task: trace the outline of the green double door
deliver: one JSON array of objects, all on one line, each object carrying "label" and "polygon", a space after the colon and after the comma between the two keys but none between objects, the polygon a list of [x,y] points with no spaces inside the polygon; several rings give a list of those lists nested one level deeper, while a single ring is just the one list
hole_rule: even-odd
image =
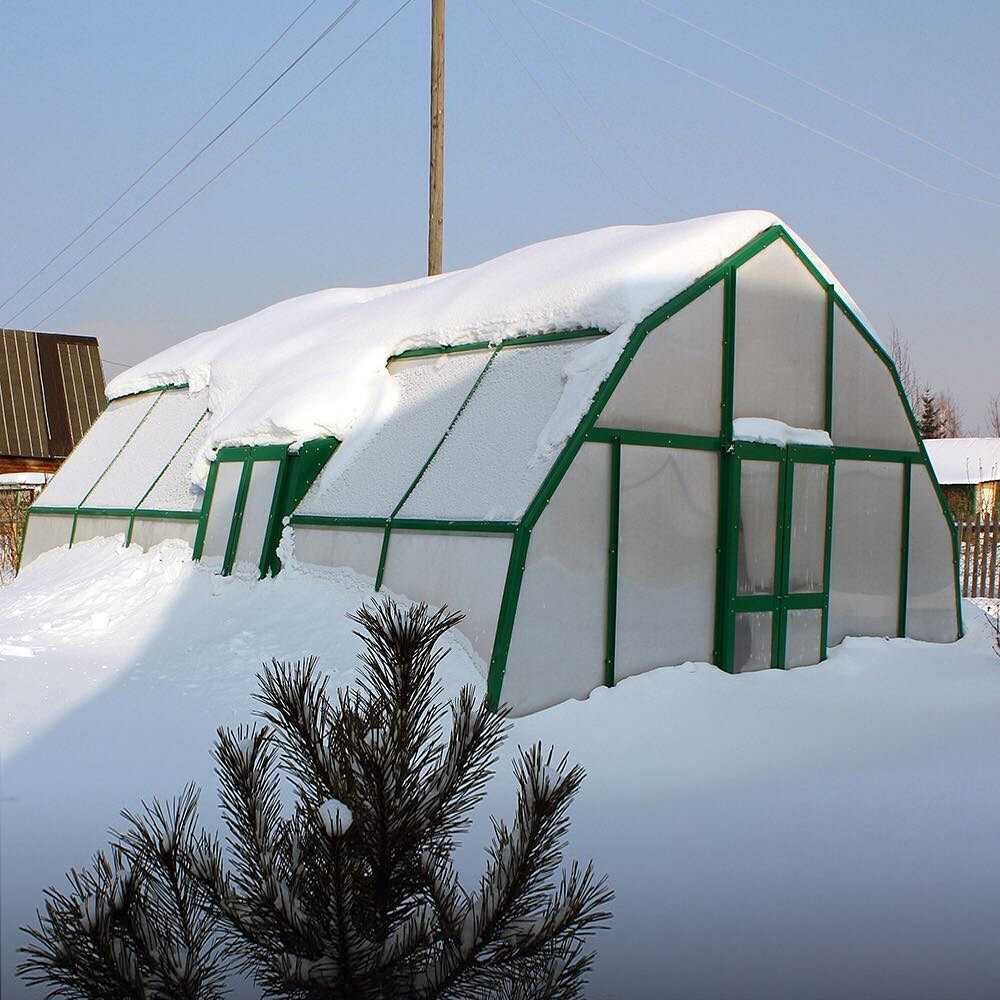
[{"label": "green double door", "polygon": [[826,656],[826,623],[829,601],[829,562],[832,503],[833,449],[803,445],[783,447],[738,441],[726,458],[727,494],[724,504],[723,616],[720,631],[720,665],[733,672],[792,667],[820,662]]}]

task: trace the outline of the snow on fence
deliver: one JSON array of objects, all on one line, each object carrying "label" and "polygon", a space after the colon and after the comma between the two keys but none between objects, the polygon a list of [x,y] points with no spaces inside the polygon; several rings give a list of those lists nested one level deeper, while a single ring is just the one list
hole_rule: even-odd
[{"label": "snow on fence", "polygon": [[1000,598],[1000,520],[992,516],[984,518],[978,514],[974,522],[959,522],[961,584],[963,597],[974,598]]}]

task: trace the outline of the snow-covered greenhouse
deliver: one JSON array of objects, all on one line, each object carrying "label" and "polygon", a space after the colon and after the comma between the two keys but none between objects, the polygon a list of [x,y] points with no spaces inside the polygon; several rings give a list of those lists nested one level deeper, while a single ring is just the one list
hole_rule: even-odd
[{"label": "snow-covered greenhouse", "polygon": [[962,632],[954,529],[892,362],[834,276],[808,247],[768,212],[742,212],[665,225],[617,227],[536,244],[463,271],[380,288],[334,289],[293,299],[170,348],[118,377],[107,387],[110,404],[30,510],[21,566],[51,548],[107,535],[144,548],[171,537],[187,540],[195,558],[221,572],[269,576],[285,562],[349,568],[373,578],[377,588],[466,612],[463,630],[482,661],[491,700],[521,714],[652,668],[706,660],[732,673],[817,663],[847,636],[907,636],[930,641],[954,641]]}]

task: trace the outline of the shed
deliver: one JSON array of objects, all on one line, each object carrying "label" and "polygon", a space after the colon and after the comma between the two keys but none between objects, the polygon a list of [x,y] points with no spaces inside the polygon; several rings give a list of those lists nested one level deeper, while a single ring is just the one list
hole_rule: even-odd
[{"label": "shed", "polygon": [[994,517],[1000,515],[1000,437],[987,438],[954,438],[932,439],[925,442],[927,452],[952,514],[958,520],[969,520],[977,516]]},{"label": "shed", "polygon": [[955,530],[891,360],[846,292],[816,255],[773,214],[742,212],[664,225],[617,227],[535,244],[463,271],[376,289],[337,289],[293,299],[164,351],[112,382],[108,409],[32,508],[22,565],[52,547],[107,534],[144,546],[166,537],[187,538],[195,558],[221,571],[267,576],[286,562],[350,568],[375,579],[376,587],[466,612],[464,631],[482,662],[492,703],[528,712],[656,667],[707,660],[732,673],[819,663],[846,636],[903,636],[945,642],[962,634]]}]

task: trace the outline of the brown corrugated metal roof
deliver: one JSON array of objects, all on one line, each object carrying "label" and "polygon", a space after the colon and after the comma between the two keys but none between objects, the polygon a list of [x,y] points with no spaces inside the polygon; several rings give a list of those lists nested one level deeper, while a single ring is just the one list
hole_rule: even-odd
[{"label": "brown corrugated metal roof", "polygon": [[0,458],[60,459],[65,457],[90,427],[105,405],[105,386],[97,339],[91,337],[2,329],[0,333]]}]

